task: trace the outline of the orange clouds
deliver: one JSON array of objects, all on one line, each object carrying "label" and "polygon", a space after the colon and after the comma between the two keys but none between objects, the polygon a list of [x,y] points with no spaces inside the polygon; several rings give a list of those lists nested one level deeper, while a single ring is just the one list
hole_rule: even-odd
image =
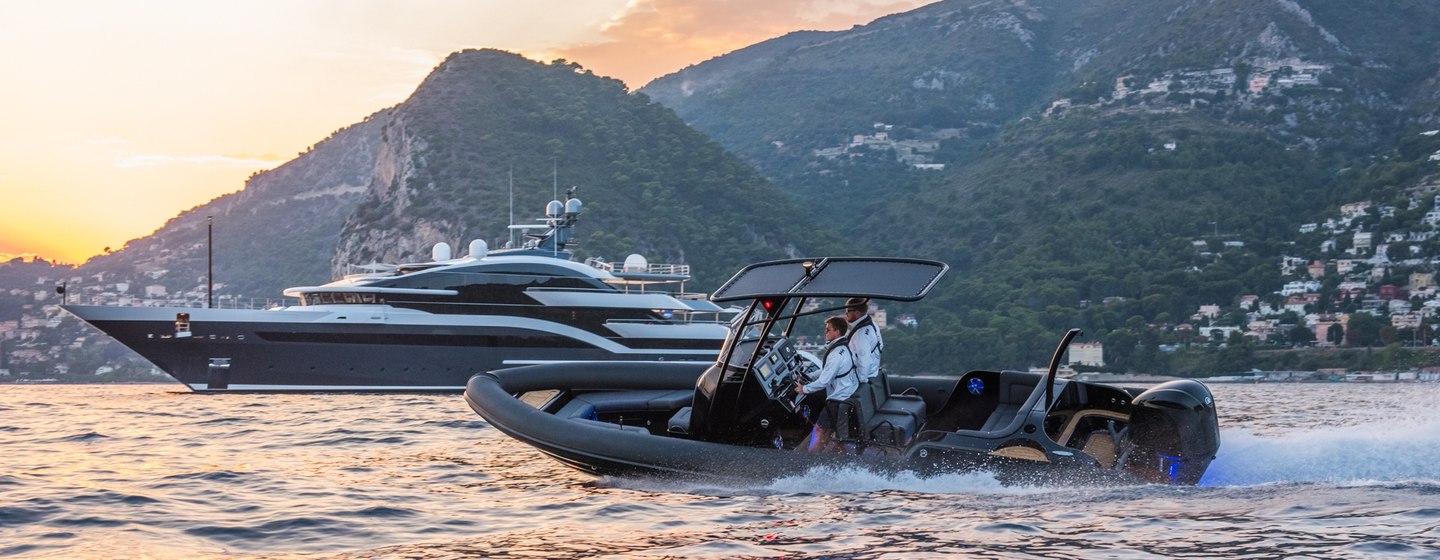
[{"label": "orange clouds", "polygon": [[553,51],[553,55],[577,62],[599,74],[619,78],[635,90],[653,79],[716,56],[797,30],[837,30],[869,22],[881,16],[910,10],[934,0],[724,0],[709,2],[696,2],[692,0],[633,0],[623,13],[602,31],[606,41],[577,45]]}]

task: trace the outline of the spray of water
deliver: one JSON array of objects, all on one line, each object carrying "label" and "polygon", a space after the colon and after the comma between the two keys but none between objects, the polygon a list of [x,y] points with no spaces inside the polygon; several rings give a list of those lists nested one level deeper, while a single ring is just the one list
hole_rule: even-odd
[{"label": "spray of water", "polygon": [[1201,482],[1201,486],[1241,486],[1280,482],[1329,482],[1344,483],[1410,481],[1440,481],[1440,413],[1430,410],[1419,416],[1399,416],[1361,425],[1308,428],[1273,437],[1257,435],[1245,429],[1228,429],[1221,432],[1221,449]]}]

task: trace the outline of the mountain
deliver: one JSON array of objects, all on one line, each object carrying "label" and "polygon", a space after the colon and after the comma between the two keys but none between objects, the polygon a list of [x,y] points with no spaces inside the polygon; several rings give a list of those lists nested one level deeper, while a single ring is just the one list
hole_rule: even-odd
[{"label": "mountain", "polygon": [[[807,155],[803,149],[833,145],[880,122],[918,131],[953,128],[964,137],[980,135],[1064,98],[1083,105],[1114,94],[1118,80],[1142,86],[1162,77],[1199,80],[1179,73],[1225,69],[1237,72],[1228,89],[1242,91],[1252,78],[1263,75],[1277,78],[1310,72],[1320,83],[1298,96],[1277,86],[1271,93],[1293,99],[1294,103],[1247,102],[1231,94],[1226,110],[1292,106],[1301,122],[1307,114],[1337,116],[1347,123],[1392,119],[1394,103],[1408,103],[1431,120],[1436,112],[1434,26],[1440,19],[1434,6],[1420,1],[1389,4],[1383,10],[1337,1],[1162,0],[1024,1],[947,0],[844,31],[795,33],[720,57],[653,81],[640,91],[674,110],[689,123],[745,157],[763,163]],[[1177,93],[1171,101],[1211,103],[1202,95]],[[1374,139],[1369,133],[1345,138]]]},{"label": "mountain", "polygon": [[1077,325],[1106,344],[1108,364],[1119,369],[1182,370],[1195,366],[1156,351],[1155,326],[1167,334],[1205,304],[1232,305],[1243,294],[1278,300],[1283,255],[1337,259],[1336,251],[1295,246],[1301,224],[1323,221],[1342,204],[1366,200],[1408,207],[1436,168],[1426,157],[1440,146],[1417,133],[1437,127],[1440,6],[1409,1],[1379,7],[1335,1],[1172,0],[1012,1],[947,0],[844,31],[795,33],[693,66],[656,80],[640,90],[741,156],[821,216],[849,218],[852,242],[869,251],[941,258],[957,269],[918,312],[931,319],[913,334],[894,335],[897,368],[957,368],[930,357],[903,363],[906,347],[944,347],[961,367],[1009,367],[1047,355],[1060,331]]},{"label": "mountain", "polygon": [[547,65],[494,49],[457,52],[439,65],[395,112],[382,131],[378,156],[365,198],[345,223],[331,266],[337,274],[349,263],[401,261],[427,255],[431,245],[443,241],[462,248],[472,239],[484,239],[497,248],[509,219],[512,176],[518,217],[536,217],[558,190],[577,185],[576,195],[585,203],[577,254],[616,261],[636,252],[655,262],[691,263],[700,286],[714,287],[745,263],[801,253],[834,238],[825,229],[798,224],[790,218],[801,210],[743,162],[680,121],[671,111],[627,90],[620,81],[596,76],[576,64],[560,61]]}]

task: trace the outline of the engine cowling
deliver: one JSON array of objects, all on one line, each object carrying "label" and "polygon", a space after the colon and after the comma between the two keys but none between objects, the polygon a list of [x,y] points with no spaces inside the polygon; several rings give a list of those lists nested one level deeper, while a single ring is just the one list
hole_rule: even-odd
[{"label": "engine cowling", "polygon": [[1121,444],[1125,456],[1124,469],[1131,473],[1155,482],[1192,485],[1198,483],[1218,451],[1219,443],[1218,417],[1212,395],[1204,384],[1189,379],[1166,382],[1146,390],[1134,399],[1129,426]]}]

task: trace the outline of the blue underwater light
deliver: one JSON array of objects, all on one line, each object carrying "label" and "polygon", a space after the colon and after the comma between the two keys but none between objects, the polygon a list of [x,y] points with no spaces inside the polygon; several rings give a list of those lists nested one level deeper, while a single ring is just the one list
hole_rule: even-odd
[{"label": "blue underwater light", "polygon": [[1179,483],[1180,469],[1184,462],[1183,458],[1156,453],[1160,463],[1160,467],[1167,475],[1172,483]]},{"label": "blue underwater light", "polygon": [[984,390],[984,382],[978,378],[972,378],[967,385],[967,390],[973,395],[980,395]]}]

